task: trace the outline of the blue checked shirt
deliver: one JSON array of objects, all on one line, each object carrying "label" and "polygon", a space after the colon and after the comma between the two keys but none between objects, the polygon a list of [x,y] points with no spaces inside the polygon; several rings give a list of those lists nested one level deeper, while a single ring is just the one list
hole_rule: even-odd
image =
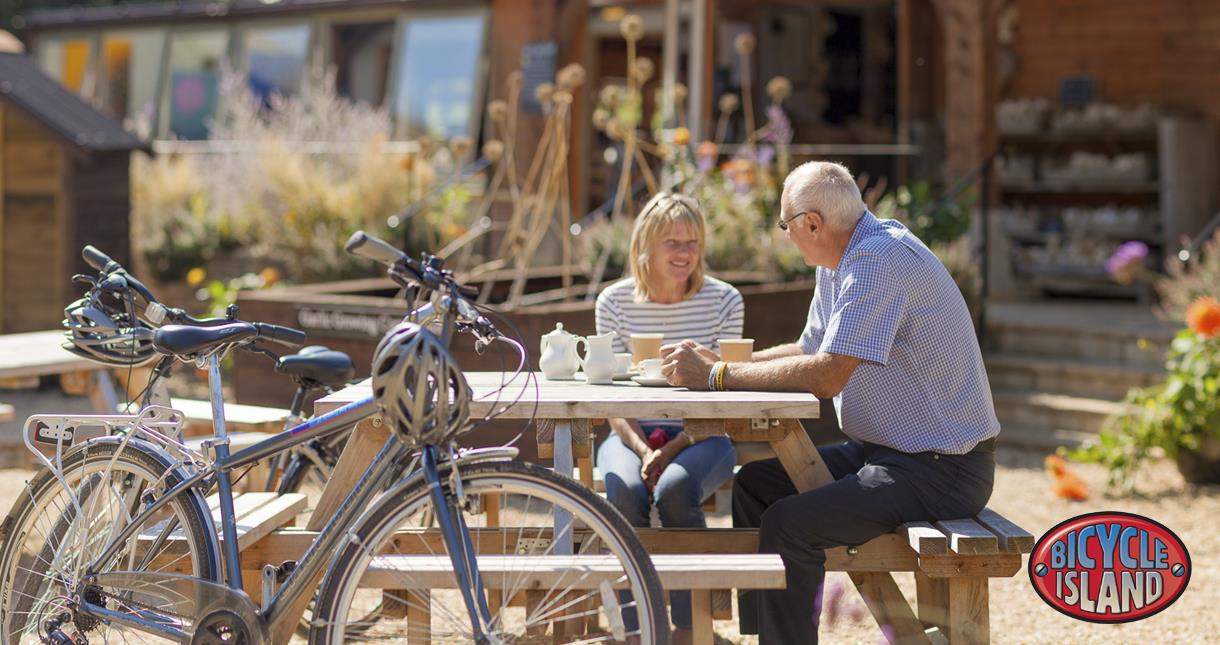
[{"label": "blue checked shirt", "polygon": [[958,287],[938,258],[902,224],[893,220],[880,220],[867,211],[860,219],[836,270],[817,268],[817,284],[801,343],[804,353],[830,352],[862,359],[834,403],[844,433],[854,439],[887,446],[905,452],[934,451],[949,454],[966,454],[980,441],[996,436],[1000,431],[981,354],[970,316]]}]

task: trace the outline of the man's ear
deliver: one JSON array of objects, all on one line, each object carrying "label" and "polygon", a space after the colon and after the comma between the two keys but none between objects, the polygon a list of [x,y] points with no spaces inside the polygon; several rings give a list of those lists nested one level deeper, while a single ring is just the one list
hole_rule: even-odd
[{"label": "man's ear", "polygon": [[819,229],[820,228],[825,229],[825,221],[823,215],[818,211],[810,211],[804,216],[805,224],[811,233]]}]

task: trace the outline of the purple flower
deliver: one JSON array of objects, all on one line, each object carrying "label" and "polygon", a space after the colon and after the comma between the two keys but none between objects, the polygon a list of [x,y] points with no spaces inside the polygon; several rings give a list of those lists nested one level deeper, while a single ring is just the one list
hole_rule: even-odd
[{"label": "purple flower", "polygon": [[772,104],[766,109],[766,113],[768,121],[766,130],[761,139],[769,143],[786,145],[792,141],[793,137],[793,130],[790,121],[781,107],[776,104]]},{"label": "purple flower", "polygon": [[1105,263],[1105,269],[1115,281],[1121,284],[1127,284],[1134,280],[1136,271],[1143,266],[1149,252],[1148,246],[1143,242],[1134,240],[1125,242],[1119,246]]},{"label": "purple flower", "polygon": [[771,146],[760,146],[757,150],[756,159],[757,165],[761,167],[766,166],[775,158],[775,149]]}]

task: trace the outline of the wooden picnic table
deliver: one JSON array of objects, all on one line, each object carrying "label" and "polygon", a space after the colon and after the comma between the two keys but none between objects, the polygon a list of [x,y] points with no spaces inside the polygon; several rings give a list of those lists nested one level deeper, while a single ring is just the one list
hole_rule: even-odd
[{"label": "wooden picnic table", "polygon": [[0,335],[0,381],[14,381],[42,376],[57,375],[64,379],[65,391],[77,391],[89,396],[97,413],[113,414],[119,402],[107,365],[80,357],[62,348],[66,338],[62,330],[45,331]]},{"label": "wooden picnic table", "polygon": [[[475,395],[470,414],[478,418],[521,398],[498,419],[537,419],[536,439],[541,456],[553,455],[556,470],[571,475],[574,461],[581,461],[581,479],[590,484],[594,421],[611,417],[684,419],[687,431],[700,436],[726,434],[735,441],[768,441],[800,492],[807,491],[834,481],[798,419],[818,417],[819,401],[808,393],[690,391],[680,388],[650,388],[623,381],[610,385],[589,385],[582,381],[547,381],[537,373],[537,387],[522,388],[519,382],[498,394],[502,373],[473,372],[466,375]],[[990,639],[988,578],[1013,576],[1022,568],[1022,555],[1032,549],[1033,537],[989,508],[975,518],[906,524],[863,545],[841,547],[827,550],[827,570],[847,572],[890,643],[928,643],[943,636],[950,643],[987,643]],[[390,429],[375,418],[361,422],[352,436],[304,532],[270,536],[278,552],[263,557],[273,561],[298,557],[313,533],[323,526],[389,436]],[[757,550],[757,530],[744,529],[639,529],[651,553],[743,554]],[[323,413],[371,395],[367,380],[318,400],[315,412]],[[711,642],[708,590],[694,594],[700,608],[702,628],[696,626],[696,642]],[[904,597],[891,573],[914,572],[918,589],[917,611]],[[726,584],[746,588],[753,582],[747,578],[741,585]],[[562,526],[556,518],[556,536]]]}]

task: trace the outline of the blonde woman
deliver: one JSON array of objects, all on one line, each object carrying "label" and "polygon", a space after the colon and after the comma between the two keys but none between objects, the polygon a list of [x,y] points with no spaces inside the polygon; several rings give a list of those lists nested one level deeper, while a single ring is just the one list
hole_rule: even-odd
[{"label": "blonde woman", "polygon": [[[647,203],[635,221],[629,252],[629,276],[611,285],[600,294],[596,304],[596,333],[616,332],[615,351],[626,352],[631,333],[662,333],[666,345],[689,339],[718,350],[717,340],[741,338],[744,313],[742,296],[733,286],[704,274],[705,221],[697,200],[687,196],[660,192]],[[607,497],[634,526],[648,526],[653,504],[664,527],[705,527],[702,503],[731,476],[736,459],[731,441],[725,436],[697,441],[684,431],[681,419],[609,419],[613,432],[598,449],[597,462],[605,480]],[[671,593],[674,643],[690,642],[690,592]]]}]

